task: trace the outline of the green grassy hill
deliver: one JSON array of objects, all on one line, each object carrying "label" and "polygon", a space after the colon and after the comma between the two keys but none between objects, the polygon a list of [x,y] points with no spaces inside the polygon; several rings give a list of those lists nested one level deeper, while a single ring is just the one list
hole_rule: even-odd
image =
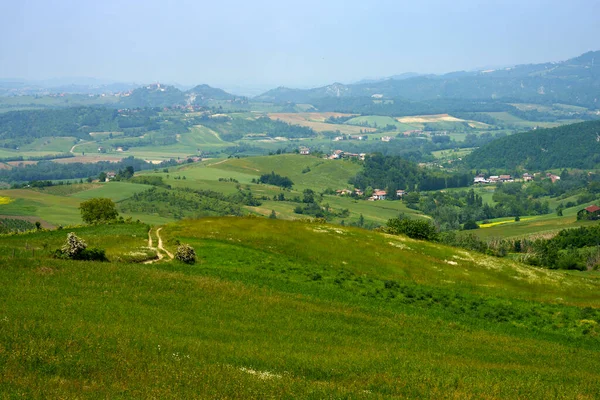
[{"label": "green grassy hill", "polygon": [[[292,154],[285,155],[231,159],[218,164],[208,164],[209,167],[224,171],[238,172],[258,177],[263,174],[267,174],[273,171],[280,175],[289,177],[294,183],[294,188],[301,190],[308,188],[315,190],[323,190],[329,188],[335,189],[348,186],[347,181],[361,169],[361,165],[339,160],[326,160],[310,156],[303,156]],[[307,167],[311,168],[309,172],[301,172]]]},{"label": "green grassy hill", "polygon": [[75,232],[93,246],[105,247],[111,263],[58,261],[48,256],[66,238],[66,230],[2,237],[0,245],[0,397],[55,398],[94,397],[227,398],[597,398],[600,394],[596,364],[600,350],[598,335],[600,281],[598,273],[570,273],[537,269],[456,249],[368,231],[328,225],[250,218],[209,218],[168,225],[160,231],[166,247],[173,252],[177,241],[192,243],[200,258],[194,266],[164,260],[154,264],[130,264],[119,262],[125,254],[142,250],[147,244],[147,225],[127,224],[76,228]]}]

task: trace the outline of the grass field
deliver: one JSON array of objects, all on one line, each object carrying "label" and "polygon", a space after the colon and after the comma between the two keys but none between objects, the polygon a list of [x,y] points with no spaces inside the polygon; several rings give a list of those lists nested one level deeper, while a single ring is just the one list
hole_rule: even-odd
[{"label": "grass field", "polygon": [[[5,203],[0,203],[0,215],[28,217],[35,217],[54,226],[81,224],[81,219],[79,207],[81,202],[91,198],[98,197],[109,198],[116,202],[126,199],[139,192],[148,189],[149,185],[134,184],[125,182],[111,182],[103,184],[87,184],[61,185],[39,190],[23,189],[0,190],[0,199],[11,199]],[[161,224],[172,222],[172,218],[166,218],[156,215],[122,214],[123,217],[131,217],[135,220],[139,219],[144,222],[152,224]]]},{"label": "grass field", "polygon": [[23,146],[20,150],[23,151],[43,151],[57,153],[68,153],[73,145],[78,140],[74,137],[46,137],[44,138],[39,138],[35,140],[31,143]]},{"label": "grass field", "polygon": [[475,148],[461,148],[463,149],[447,150],[443,150],[433,151],[432,154],[435,158],[442,161],[455,160],[464,157],[472,152]]},{"label": "grass field", "polygon": [[586,206],[585,205],[568,208],[563,211],[563,216],[558,216],[554,213],[538,216],[531,216],[521,217],[520,221],[516,222],[513,217],[509,218],[503,218],[491,221],[494,225],[473,231],[477,235],[482,238],[507,238],[530,237],[538,237],[552,235],[563,229],[572,228],[597,224],[597,221],[577,221],[577,212]]},{"label": "grass field", "polygon": [[[0,359],[0,397],[53,398],[365,398],[572,398],[591,399],[600,397],[596,364],[600,350],[597,334],[599,274],[540,270],[508,261],[403,238],[348,228],[252,218],[209,218],[169,225],[161,231],[167,247],[173,250],[175,239],[193,244],[200,258],[195,267],[168,261],[151,265],[63,261],[47,257],[66,238],[65,230],[5,237],[0,242]],[[147,226],[135,224],[79,228],[74,231],[92,245],[104,247],[111,259],[146,245]]]},{"label": "grass field", "polygon": [[[308,188],[319,191],[329,188],[334,189],[339,189],[350,186],[346,182],[360,170],[361,166],[344,160],[326,160],[314,157],[288,154],[287,155],[230,159],[216,163],[207,164],[208,168],[217,169],[222,176],[223,171],[239,172],[257,178],[261,175],[273,172],[290,178],[294,183],[294,189],[301,191]],[[306,167],[310,167],[310,172],[301,173]]]},{"label": "grass field", "polygon": [[383,116],[358,116],[347,121],[344,123],[351,125],[358,125],[369,124],[369,126],[374,127],[375,125],[380,128],[386,127],[388,125],[394,125],[397,131],[404,131],[421,129],[423,126],[418,124],[412,125],[400,122],[398,120],[391,117]]}]

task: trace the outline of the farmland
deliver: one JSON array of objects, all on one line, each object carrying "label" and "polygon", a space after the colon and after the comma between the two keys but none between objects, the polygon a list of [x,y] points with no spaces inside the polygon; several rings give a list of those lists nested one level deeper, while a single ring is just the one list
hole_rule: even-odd
[{"label": "farmland", "polygon": [[331,131],[338,131],[343,134],[349,134],[356,135],[365,132],[372,132],[376,130],[375,128],[364,128],[353,126],[350,124],[332,124],[323,122],[330,117],[337,117],[350,116],[346,114],[325,112],[327,113],[271,113],[267,115],[274,120],[279,120],[291,124],[303,126],[310,128],[318,132]]}]

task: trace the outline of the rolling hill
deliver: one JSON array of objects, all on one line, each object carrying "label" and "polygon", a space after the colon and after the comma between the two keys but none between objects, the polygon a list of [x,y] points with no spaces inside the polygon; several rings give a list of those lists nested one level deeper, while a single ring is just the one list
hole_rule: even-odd
[{"label": "rolling hill", "polygon": [[[100,225],[1,237],[0,252],[0,395],[4,397],[51,398],[93,397],[222,398],[545,398],[556,397],[597,398],[599,374],[595,364],[600,352],[598,337],[598,274],[550,271],[403,237],[332,225],[232,217],[184,221],[149,231],[144,224]],[[110,262],[71,261],[52,258],[51,253],[62,244],[70,230],[89,243],[104,248]],[[190,265],[171,260],[166,252],[162,259],[149,264],[127,262],[133,255],[156,252],[155,244],[161,238],[167,251],[174,252],[178,242],[190,243],[198,252],[198,263]]]},{"label": "rolling hill", "polygon": [[520,133],[496,140],[483,147],[476,150],[465,158],[465,163],[472,168],[497,168],[510,169],[521,167],[530,170],[543,170],[561,168],[582,168],[587,169],[596,168],[600,162],[600,121],[591,121],[548,129],[539,129]]}]

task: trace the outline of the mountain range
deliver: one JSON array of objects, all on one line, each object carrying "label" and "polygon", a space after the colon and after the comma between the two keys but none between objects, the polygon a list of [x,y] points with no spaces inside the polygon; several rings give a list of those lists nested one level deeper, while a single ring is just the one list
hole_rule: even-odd
[{"label": "mountain range", "polygon": [[320,99],[331,97],[371,97],[380,99],[399,98],[418,101],[444,98],[453,99],[485,100],[494,99],[539,103],[562,102],[590,107],[598,107],[600,88],[600,51],[595,51],[561,62],[521,65],[494,70],[472,71],[461,71],[440,75],[401,76],[402,79],[389,79],[374,81],[364,81],[348,85],[337,83],[317,88],[305,90],[280,87],[266,92],[253,99],[258,101],[306,103]]},{"label": "mountain range", "polygon": [[[439,75],[422,75],[411,72],[380,79],[366,79],[353,84],[334,83],[326,86],[308,89],[277,87],[251,99],[260,102],[287,103],[308,103],[353,98],[371,98],[375,101],[390,99],[417,101],[438,100],[496,100],[504,102],[563,103],[599,109],[600,77],[600,51],[593,51],[565,61],[523,65],[475,71],[460,71]],[[78,93],[91,94],[129,92],[122,103],[129,106],[163,106],[193,104],[205,104],[210,100],[246,99],[204,84],[185,91],[180,87],[158,84],[140,87],[134,84],[102,81],[91,78],[84,78],[75,81],[57,80],[31,82],[12,79],[0,79],[0,95],[63,93]]]}]

